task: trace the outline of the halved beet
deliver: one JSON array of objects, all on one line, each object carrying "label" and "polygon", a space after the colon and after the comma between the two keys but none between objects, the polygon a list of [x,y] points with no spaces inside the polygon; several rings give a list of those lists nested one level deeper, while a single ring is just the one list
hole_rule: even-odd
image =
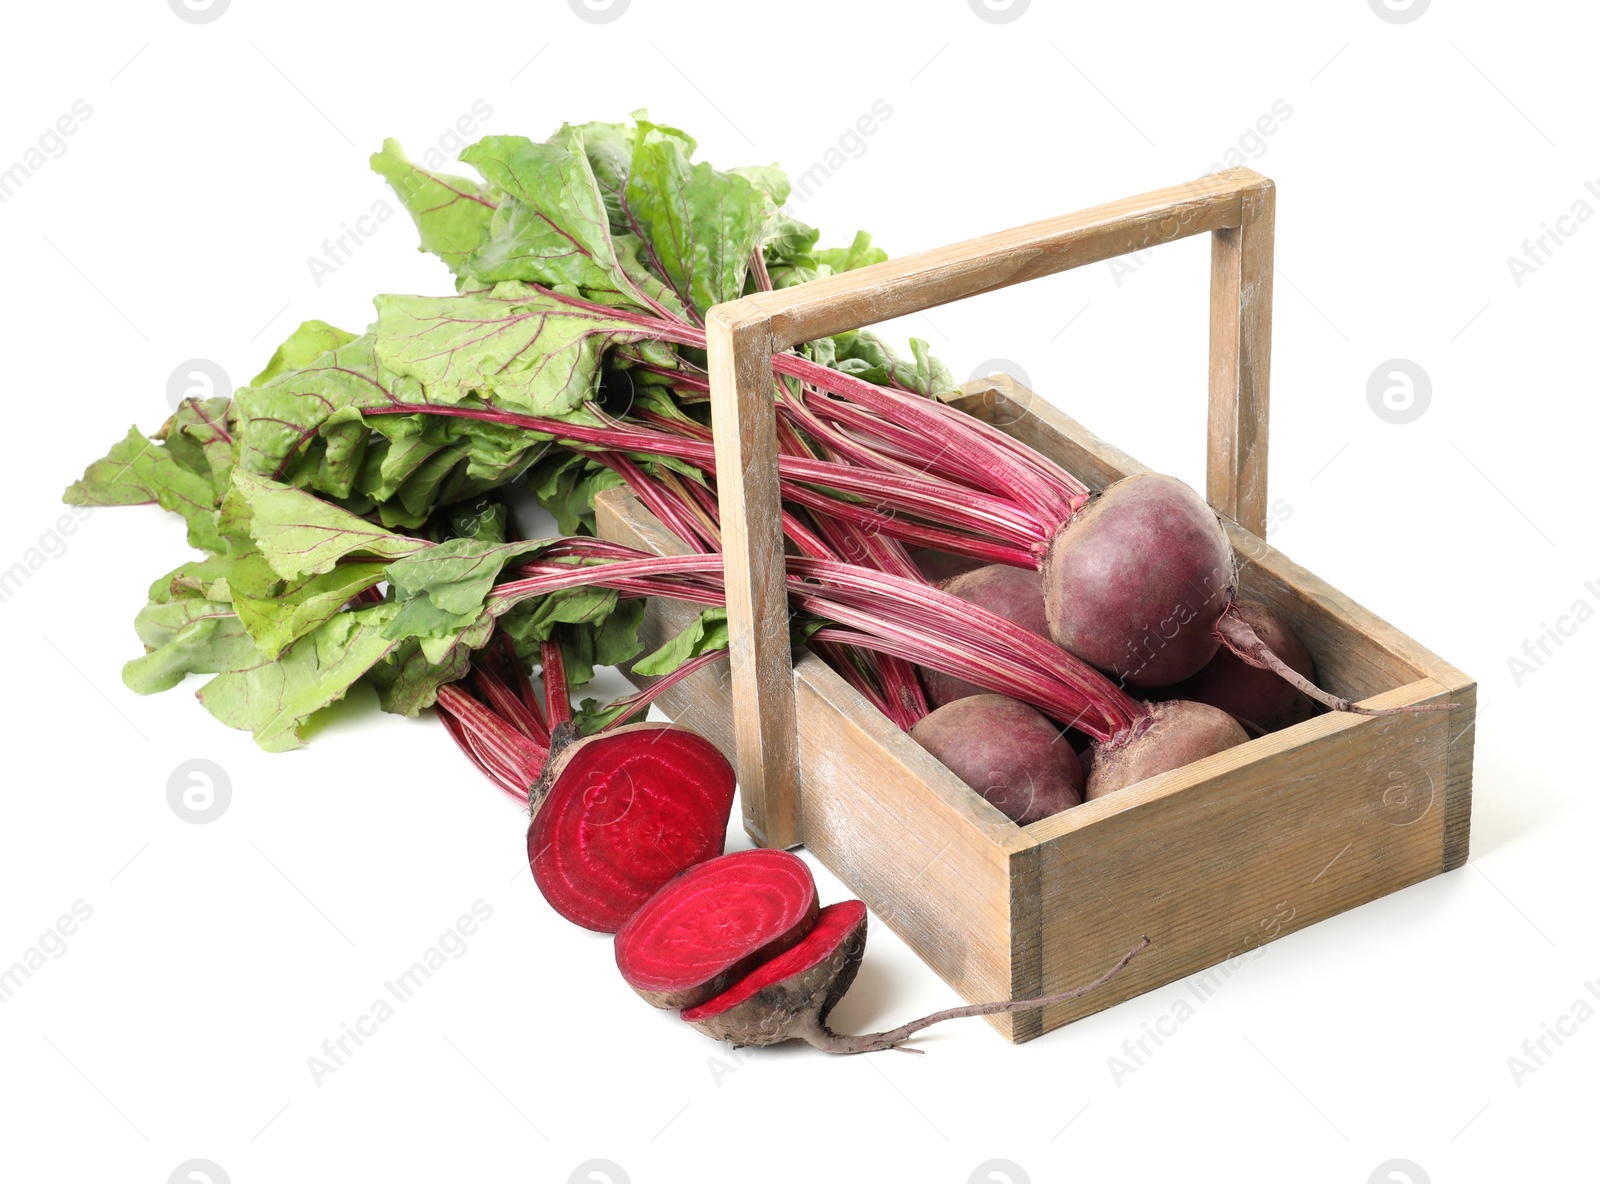
[{"label": "halved beet", "polygon": [[694,1007],[722,993],[760,964],[795,946],[810,932],[818,917],[818,899],[813,877],[802,859],[783,851],[762,849],[727,854],[699,865],[657,891],[616,933],[615,960],[624,978],[642,997],[657,1007]]},{"label": "halved beet", "polygon": [[557,912],[580,926],[602,932],[616,932],[661,886],[688,869],[722,853],[736,784],[735,772],[717,748],[698,734],[680,727],[641,722],[572,743],[551,760],[532,796],[537,802],[527,838],[530,865],[538,887]]},{"label": "halved beet", "polygon": [[854,899],[822,908],[811,931],[795,946],[758,967],[727,990],[699,1006],[682,1010],[681,1017],[709,1036],[741,1046],[766,1046],[794,1038],[797,1020],[810,1014],[821,1024],[853,982],[864,951],[867,921],[865,904]]}]

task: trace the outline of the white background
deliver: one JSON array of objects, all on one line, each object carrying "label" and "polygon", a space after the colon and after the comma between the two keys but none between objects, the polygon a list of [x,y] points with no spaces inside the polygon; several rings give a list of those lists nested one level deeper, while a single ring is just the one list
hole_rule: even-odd
[{"label": "white background", "polygon": [[[1280,99],[1293,111],[1244,153],[1279,185],[1271,476],[1277,546],[1481,680],[1471,865],[1268,946],[1134,1073],[1115,1078],[1107,1061],[1175,1006],[1178,983],[1016,1048],[975,1020],[928,1033],[924,1055],[830,1059],[803,1046],[736,1055],[639,1002],[614,974],[608,943],[554,918],[527,880],[520,813],[468,768],[433,721],[398,721],[356,701],[300,753],[269,757],[210,719],[185,691],[139,700],[118,681],[147,582],[185,558],[181,524],[152,509],[96,511],[4,604],[8,760],[0,850],[0,966],[20,957],[77,900],[94,914],[0,1010],[5,1177],[164,1182],[182,1161],[210,1159],[234,1182],[507,1178],[560,1182],[594,1159],[614,1183],[735,1179],[1328,1181],[1362,1184],[1399,1157],[1415,1182],[1578,1179],[1597,1098],[1600,1022],[1588,1021],[1520,1082],[1507,1064],[1600,980],[1593,865],[1592,672],[1600,624],[1586,623],[1519,686],[1506,661],[1580,599],[1600,607],[1593,501],[1597,219],[1583,223],[1519,286],[1505,261],[1582,199],[1598,211],[1592,5],[1438,1],[1411,24],[1383,21],[1364,1],[1034,5],[1010,24],[981,21],[964,1],[776,5],[638,0],[613,24],[584,22],[561,0],[445,4],[236,0],[213,24],[180,21],[164,1],[9,5],[0,107],[0,169],[81,99],[94,114],[0,208],[6,409],[0,568],[27,557],[59,516],[58,492],[131,424],[159,426],[173,368],[199,356],[243,383],[301,318],[362,328],[375,292],[445,292],[449,279],[397,217],[318,287],[305,260],[388,193],[364,160],[390,134],[418,157],[481,98],[495,111],[479,130],[545,136],[564,120],[619,119],[636,106],[695,133],[711,161],[809,167],[879,98],[894,114],[795,212],[837,243],[864,226],[897,255],[1188,179],[1218,164]],[[1149,464],[1201,482],[1207,247],[1195,240],[1161,248],[1131,276],[1097,265],[891,327],[927,337],[962,379],[985,358],[1006,358],[1042,393]],[[469,946],[320,1087],[306,1063],[476,900],[494,909]],[[869,1031],[952,1003],[951,991],[880,926],[838,1026]],[[219,762],[233,786],[230,809],[209,826],[180,821],[165,800],[174,767],[195,757]],[[1386,423],[1367,404],[1368,375],[1390,358],[1412,359],[1432,378],[1432,403],[1414,423]],[[824,900],[847,893],[819,868]]]}]

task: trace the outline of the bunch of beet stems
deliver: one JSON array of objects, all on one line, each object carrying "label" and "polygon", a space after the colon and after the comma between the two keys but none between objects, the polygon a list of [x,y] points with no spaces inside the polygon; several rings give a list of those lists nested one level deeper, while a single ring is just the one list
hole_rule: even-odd
[{"label": "bunch of beet stems", "polygon": [[[570,697],[560,644],[550,639],[541,644],[543,706],[509,635],[498,631],[492,644],[475,656],[467,681],[476,696],[457,682],[441,686],[437,702],[440,716],[455,743],[491,781],[520,802],[527,805],[530,791],[552,754],[566,741],[573,738]],[[612,704],[618,715],[598,730],[602,733],[635,719],[660,693],[724,656],[720,651],[698,655],[636,693]]]},{"label": "bunch of beet stems", "polygon": [[[782,498],[810,514],[810,526],[791,510],[783,511],[784,532],[801,555],[845,562],[925,583],[905,549],[910,544],[990,562],[1037,569],[1053,533],[1089,500],[1088,487],[1031,449],[981,421],[904,387],[878,385],[786,352],[773,358],[775,374],[797,381],[799,394],[776,382]],[[716,555],[723,550],[715,492],[715,452],[710,428],[692,419],[642,411],[628,424],[598,413],[599,427],[492,409],[395,402],[370,414],[435,414],[473,418],[522,428],[581,446],[618,474],[642,501],[693,552]],[[911,661],[886,649],[872,656],[845,650],[835,631],[814,638],[821,653],[863,696],[908,730],[929,708]],[[541,293],[583,314],[626,320],[660,341],[705,349],[705,330],[669,315],[651,316],[605,307],[540,288]],[[669,471],[653,477],[633,458],[642,455],[683,461],[701,472],[704,482],[683,479]],[[683,396],[704,398],[710,384],[684,360],[682,370],[661,372]]]},{"label": "bunch of beet stems", "polygon": [[[1047,714],[1103,742],[1124,733],[1144,715],[1144,708],[1098,671],[1042,637],[924,582],[831,559],[792,556],[786,560],[786,587],[792,607],[824,622],[811,639],[933,668],[996,692],[1032,702]],[[547,706],[543,714],[513,649],[492,645],[475,661],[469,681],[482,700],[453,684],[440,691],[439,706],[457,743],[501,788],[522,799],[552,750],[557,726],[567,719],[559,645],[547,641],[542,650]],[[496,618],[527,600],[579,587],[602,587],[616,592],[620,598],[664,597],[706,607],[723,607],[726,600],[722,557],[711,552],[664,557],[594,538],[568,538],[555,543],[537,558],[509,568],[510,579],[496,585],[486,604]],[[717,651],[701,654],[624,702],[639,710],[664,690],[722,655]]]}]

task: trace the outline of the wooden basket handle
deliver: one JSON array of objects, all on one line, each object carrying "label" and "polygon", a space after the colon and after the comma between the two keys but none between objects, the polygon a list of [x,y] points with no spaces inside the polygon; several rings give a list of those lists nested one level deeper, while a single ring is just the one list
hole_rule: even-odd
[{"label": "wooden basket handle", "polygon": [[1260,536],[1265,532],[1270,321],[1273,271],[1274,187],[1270,180],[1243,168],[782,290],[758,293],[711,309],[707,319],[709,369],[725,564],[737,761],[746,828],[764,846],[787,847],[802,842],[795,801],[796,726],[781,517],[772,361],[774,351],[1204,232],[1212,233],[1207,498],[1217,512]]}]

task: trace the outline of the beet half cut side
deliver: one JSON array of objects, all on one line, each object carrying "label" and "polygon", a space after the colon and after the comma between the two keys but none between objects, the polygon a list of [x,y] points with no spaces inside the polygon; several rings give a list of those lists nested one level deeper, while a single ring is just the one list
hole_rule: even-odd
[{"label": "beet half cut side", "polygon": [[552,907],[566,919],[591,930],[614,933],[667,881],[722,853],[735,789],[736,773],[712,743],[684,728],[642,722],[570,744],[551,761],[534,792],[535,812],[528,833],[528,855],[535,882]]},{"label": "beet half cut side", "polygon": [[722,993],[751,971],[799,943],[813,928],[819,913],[815,881],[804,862],[788,852],[762,849],[727,854],[697,866],[658,891],[619,929],[615,941],[616,962],[623,977],[645,1000],[660,1008],[694,1008]]},{"label": "beet half cut side", "polygon": [[822,1025],[853,982],[864,951],[867,921],[865,904],[854,899],[822,908],[811,931],[797,945],[760,966],[729,989],[697,1007],[683,1010],[682,1018],[710,1037],[742,1046],[766,1046],[792,1039],[802,1018],[811,1015]]}]

